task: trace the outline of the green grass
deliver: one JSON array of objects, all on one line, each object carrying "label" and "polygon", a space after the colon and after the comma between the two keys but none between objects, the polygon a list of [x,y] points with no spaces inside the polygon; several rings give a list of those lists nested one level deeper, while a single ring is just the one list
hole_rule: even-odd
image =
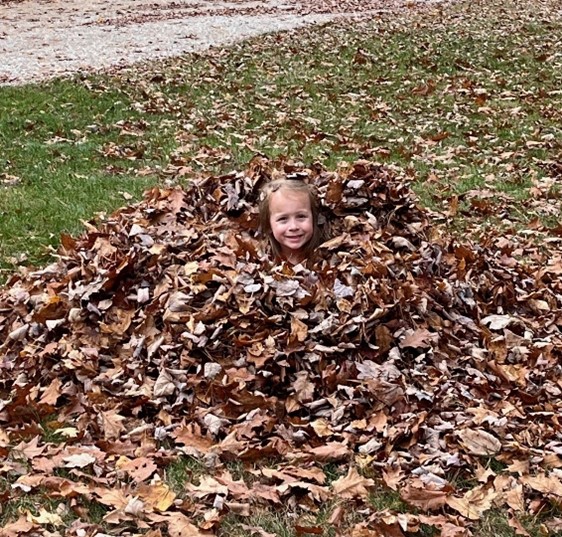
[{"label": "green grass", "polygon": [[196,481],[203,475],[205,475],[207,472],[203,464],[199,461],[191,457],[183,456],[179,456],[167,466],[165,477],[166,481],[172,491],[177,495],[181,497],[185,490],[186,483]]},{"label": "green grass", "polygon": [[[449,225],[460,233],[493,226],[524,227],[535,216],[554,226],[559,218],[531,201],[532,182],[545,177],[555,178],[562,148],[562,22],[528,2],[461,2],[449,7],[406,12],[369,23],[337,24],[294,33],[268,35],[228,49],[130,68],[115,76],[92,75],[34,85],[0,88],[0,250],[0,282],[19,265],[43,263],[63,232],[79,233],[85,221],[139,199],[148,185],[180,182],[198,172],[215,174],[242,168],[257,151],[273,158],[286,156],[307,164],[319,162],[332,169],[341,162],[367,158],[382,161],[411,179],[423,205],[445,211],[456,196],[460,207]],[[257,526],[280,537],[294,537],[295,513],[255,508],[250,519],[230,514],[221,526],[221,535],[236,537],[251,535],[241,525]],[[206,469],[192,458],[182,457],[169,464],[164,479],[180,498],[188,481],[197,481]],[[0,526],[24,509],[57,508],[44,494],[21,496],[1,507]],[[479,537],[516,535],[504,514],[491,510],[472,530]],[[380,488],[369,497],[369,507],[375,511],[414,512],[395,492]],[[328,506],[307,520],[331,537]],[[107,508],[94,502],[84,509],[93,523],[100,524]],[[522,522],[533,537],[542,535],[541,518],[525,517]],[[61,441],[56,424],[42,422],[44,436],[53,444]],[[472,203],[484,188],[493,192],[487,207]],[[252,478],[242,466],[230,467],[235,479]],[[337,466],[326,471],[330,480],[340,477]],[[560,204],[559,186],[552,189],[550,198]],[[436,531],[424,526],[418,535],[433,535]],[[12,483],[0,481],[0,495]],[[350,522],[358,515],[350,508]],[[81,515],[68,509],[69,518]]]}]

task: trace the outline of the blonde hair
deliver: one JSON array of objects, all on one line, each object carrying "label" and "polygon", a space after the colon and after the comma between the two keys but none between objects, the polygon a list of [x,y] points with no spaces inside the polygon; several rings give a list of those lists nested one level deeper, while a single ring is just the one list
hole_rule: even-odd
[{"label": "blonde hair", "polygon": [[310,257],[320,244],[321,244],[327,239],[325,226],[321,222],[322,218],[319,200],[315,188],[311,185],[301,180],[295,179],[275,179],[265,184],[261,191],[259,205],[259,220],[261,232],[266,235],[270,244],[272,251],[276,258],[282,258],[282,253],[281,246],[273,235],[270,220],[271,215],[270,210],[270,199],[272,194],[282,189],[306,194],[310,202],[313,224],[313,233],[311,238],[307,244],[303,247],[303,252],[306,258]]}]

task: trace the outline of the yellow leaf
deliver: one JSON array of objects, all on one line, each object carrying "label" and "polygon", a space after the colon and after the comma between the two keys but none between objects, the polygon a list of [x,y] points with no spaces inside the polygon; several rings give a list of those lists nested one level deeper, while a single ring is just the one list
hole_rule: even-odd
[{"label": "yellow leaf", "polygon": [[328,422],[325,419],[321,418],[314,421],[310,424],[311,426],[319,437],[323,437],[332,436],[333,432]]},{"label": "yellow leaf", "polygon": [[39,512],[38,517],[28,512],[28,521],[38,524],[43,525],[64,526],[65,524],[62,519],[58,514],[54,513],[50,513],[43,508]]},{"label": "yellow leaf", "polygon": [[144,485],[138,488],[138,496],[147,504],[147,506],[162,512],[166,511],[171,506],[172,506],[176,496],[165,483],[158,483],[154,485]]}]

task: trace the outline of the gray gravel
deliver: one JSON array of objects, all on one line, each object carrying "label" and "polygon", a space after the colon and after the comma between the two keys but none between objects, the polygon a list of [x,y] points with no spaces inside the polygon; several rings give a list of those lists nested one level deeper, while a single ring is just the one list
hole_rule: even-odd
[{"label": "gray gravel", "polygon": [[73,0],[51,1],[29,0],[24,2],[0,5],[0,84],[20,84],[88,70],[96,70],[156,58],[175,56],[192,51],[201,51],[216,45],[225,45],[263,33],[293,29],[309,24],[327,22],[342,14],[314,14],[302,15],[291,13],[291,6],[278,1],[247,2],[239,0],[234,2],[207,2],[160,0]]}]

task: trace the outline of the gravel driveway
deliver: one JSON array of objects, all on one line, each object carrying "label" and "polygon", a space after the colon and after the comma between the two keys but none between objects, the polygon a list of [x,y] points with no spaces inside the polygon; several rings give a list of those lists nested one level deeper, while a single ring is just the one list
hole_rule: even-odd
[{"label": "gravel driveway", "polygon": [[25,83],[87,70],[100,69],[155,58],[179,55],[185,52],[203,50],[214,45],[225,45],[263,33],[292,29],[305,25],[326,22],[338,17],[368,17],[384,11],[402,8],[413,3],[397,0],[267,0],[257,1],[235,0],[228,1],[176,0],[0,0],[0,85]]}]

